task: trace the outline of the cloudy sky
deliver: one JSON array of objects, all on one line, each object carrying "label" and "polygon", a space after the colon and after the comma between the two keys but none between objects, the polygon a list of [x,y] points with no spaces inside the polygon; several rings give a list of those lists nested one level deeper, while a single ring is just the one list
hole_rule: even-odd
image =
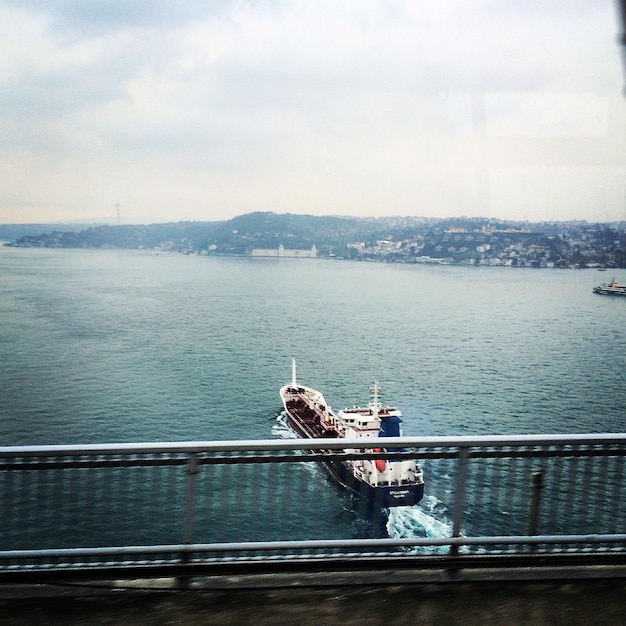
[{"label": "cloudy sky", "polygon": [[345,0],[0,0],[0,223],[102,220],[125,223],[225,219],[253,211],[351,215],[479,216],[535,220],[585,219],[603,221],[626,219],[626,99],[617,4],[612,0]]}]

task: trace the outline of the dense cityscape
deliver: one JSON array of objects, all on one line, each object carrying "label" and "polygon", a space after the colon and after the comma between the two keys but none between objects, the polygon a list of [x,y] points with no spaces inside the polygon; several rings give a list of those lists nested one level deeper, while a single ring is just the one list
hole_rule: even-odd
[{"label": "dense cityscape", "polygon": [[350,256],[356,258],[382,259],[405,262],[555,268],[593,268],[626,267],[626,233],[603,225],[555,225],[543,231],[526,228],[500,228],[485,224],[477,228],[451,227],[431,231],[425,235],[419,235],[403,241],[381,240],[372,245],[349,244]]}]

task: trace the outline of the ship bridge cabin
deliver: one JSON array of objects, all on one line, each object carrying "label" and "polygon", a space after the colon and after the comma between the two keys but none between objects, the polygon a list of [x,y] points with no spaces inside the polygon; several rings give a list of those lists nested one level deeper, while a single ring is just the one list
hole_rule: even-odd
[{"label": "ship bridge cabin", "polygon": [[380,425],[381,420],[372,414],[354,413],[343,411],[339,411],[339,417],[344,429],[344,436],[349,439],[378,437]]}]

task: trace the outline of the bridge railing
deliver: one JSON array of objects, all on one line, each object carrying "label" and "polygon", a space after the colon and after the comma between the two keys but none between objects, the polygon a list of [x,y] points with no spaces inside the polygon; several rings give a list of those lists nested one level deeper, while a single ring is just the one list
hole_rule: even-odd
[{"label": "bridge railing", "polygon": [[626,556],[626,501],[624,494],[626,435],[592,435],[440,437],[369,440],[368,446],[405,446],[423,468],[426,485],[425,497],[417,506],[384,511],[368,509],[365,502],[333,483],[322,464],[332,458],[383,457],[387,454],[361,450],[359,442],[328,440],[292,440],[0,447],[0,577],[27,572],[69,572],[111,569],[189,568],[227,563],[260,562],[273,563],[383,559],[387,562],[454,562],[460,567],[491,559],[571,558],[608,561]]}]

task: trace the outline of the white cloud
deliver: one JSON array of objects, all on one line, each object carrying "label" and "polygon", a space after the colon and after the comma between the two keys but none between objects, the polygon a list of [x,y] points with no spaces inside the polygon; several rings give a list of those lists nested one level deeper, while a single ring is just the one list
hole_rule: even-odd
[{"label": "white cloud", "polygon": [[534,93],[522,92],[486,94],[486,132],[491,135],[508,136],[557,137],[606,137],[608,129],[608,102],[606,98],[590,93]]},{"label": "white cloud", "polygon": [[522,219],[533,221],[552,220],[587,219],[591,221],[607,221],[626,218],[624,211],[624,203],[626,199],[626,170],[622,167],[521,167],[495,168],[491,177],[491,194],[494,211],[497,215],[499,207],[504,207]]},{"label": "white cloud", "polygon": [[[109,211],[120,201],[125,220],[217,219],[255,210],[353,214],[486,214],[511,218],[528,211],[515,195],[528,183],[545,195],[532,206],[557,207],[559,215],[625,218],[618,173],[626,164],[621,148],[626,140],[626,124],[621,92],[623,84],[612,5],[593,2],[526,3],[514,7],[485,2],[426,2],[370,0],[346,4],[324,0],[304,2],[135,2],[89,3],[77,0],[0,2],[0,133],[1,137],[0,221],[29,221],[46,211],[83,218]],[[572,193],[584,179],[587,193]],[[604,193],[603,207],[589,199]],[[541,168],[561,168],[554,177]]]}]

